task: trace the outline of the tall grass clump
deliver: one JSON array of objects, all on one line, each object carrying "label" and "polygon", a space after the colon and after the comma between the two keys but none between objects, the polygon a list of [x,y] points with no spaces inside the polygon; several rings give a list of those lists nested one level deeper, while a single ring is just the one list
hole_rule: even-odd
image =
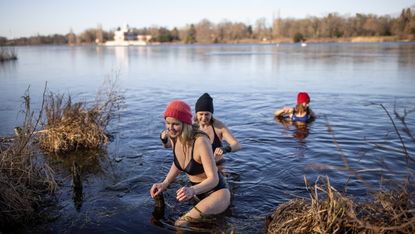
[{"label": "tall grass clump", "polygon": [[9,60],[17,60],[17,55],[14,48],[4,47],[0,47],[0,62],[3,62]]},{"label": "tall grass clump", "polygon": [[300,199],[292,200],[279,206],[274,212],[271,217],[271,221],[267,227],[268,233],[414,233],[415,229],[415,210],[414,197],[411,197],[406,190],[381,191],[376,194],[373,201],[357,203],[348,197],[342,194],[330,185],[330,181],[328,177],[323,180],[320,176],[313,187],[309,185],[307,179],[305,180],[310,196],[310,200]]},{"label": "tall grass clump", "polygon": [[[278,206],[271,216],[267,229],[267,233],[415,233],[415,208],[414,171],[413,164],[414,160],[409,153],[401,135],[392,117],[383,105],[379,104],[385,111],[390,120],[401,143],[403,155],[406,163],[407,175],[405,181],[392,181],[391,185],[382,187],[378,192],[370,191],[371,196],[364,200],[357,202],[345,194],[339,192],[331,186],[328,176],[324,179],[318,177],[314,185],[311,186],[305,177],[304,180],[311,199],[295,199],[282,204]],[[399,114],[394,107],[395,117],[402,122],[403,132],[407,134],[410,140],[415,144],[415,140],[406,122],[406,118],[409,113],[415,112],[415,110],[405,111],[403,115]],[[345,155],[341,152],[343,161],[347,170],[361,182],[365,182],[359,174],[351,168]],[[333,134],[333,141],[337,148],[341,150]],[[328,128],[329,133],[333,133],[330,124]]]},{"label": "tall grass clump", "polygon": [[20,128],[19,135],[11,138],[8,142],[3,144],[0,148],[0,230],[10,230],[15,227],[24,225],[39,218],[38,208],[47,200],[48,194],[52,194],[57,188],[57,183],[55,179],[53,170],[40,158],[35,146],[33,143],[34,139],[34,130],[39,122],[40,116],[37,121],[34,121],[33,114],[30,110],[30,99],[28,94],[24,95],[25,107],[25,118],[23,124]]},{"label": "tall grass clump", "polygon": [[123,98],[120,94],[116,86],[116,81],[118,74],[113,78],[108,78],[104,84],[98,92],[95,100],[91,103],[85,102],[73,102],[70,95],[66,95],[56,94],[51,92],[47,95],[44,108],[46,119],[43,130],[39,131],[39,142],[42,149],[48,152],[59,153],[63,153],[80,149],[97,149],[109,142],[108,134],[106,129],[110,121],[114,118],[117,111],[123,102]]}]

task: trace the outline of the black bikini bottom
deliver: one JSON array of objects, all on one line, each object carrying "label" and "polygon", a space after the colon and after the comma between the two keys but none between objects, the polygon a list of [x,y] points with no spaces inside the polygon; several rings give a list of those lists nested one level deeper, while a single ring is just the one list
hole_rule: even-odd
[{"label": "black bikini bottom", "polygon": [[[198,199],[199,198],[201,200],[207,197],[214,192],[224,188],[228,188],[227,182],[226,181],[224,177],[218,172],[219,180],[217,186],[212,189],[211,190],[201,194],[196,195]],[[192,185],[192,186],[200,183],[195,183],[190,181]]]}]

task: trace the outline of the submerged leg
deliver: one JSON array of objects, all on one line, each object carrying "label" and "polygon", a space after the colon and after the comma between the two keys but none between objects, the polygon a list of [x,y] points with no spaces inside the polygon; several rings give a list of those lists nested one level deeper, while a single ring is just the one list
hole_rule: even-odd
[{"label": "submerged leg", "polygon": [[227,209],[230,204],[230,193],[228,189],[221,189],[214,192],[207,197],[200,201],[200,202],[184,215],[178,219],[175,223],[176,226],[187,226],[190,222],[198,220],[207,215],[212,215],[221,213]]}]

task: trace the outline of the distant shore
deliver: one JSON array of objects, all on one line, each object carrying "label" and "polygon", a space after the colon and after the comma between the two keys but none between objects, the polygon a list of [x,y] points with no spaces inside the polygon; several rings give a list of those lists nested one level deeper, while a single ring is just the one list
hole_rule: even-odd
[{"label": "distant shore", "polygon": [[[303,42],[308,43],[342,43],[346,42],[357,43],[363,43],[368,42],[366,43],[374,42],[372,43],[383,42],[415,42],[415,40],[403,39],[401,39],[396,36],[380,36],[366,37],[358,36],[360,37],[356,37],[328,38],[313,38],[304,40]],[[224,42],[225,44],[228,43],[296,43],[294,42],[293,42],[292,38],[276,38],[278,39],[266,40],[262,40],[262,41],[251,39],[236,40],[234,41]],[[204,44],[202,43],[194,43],[197,44]]]}]

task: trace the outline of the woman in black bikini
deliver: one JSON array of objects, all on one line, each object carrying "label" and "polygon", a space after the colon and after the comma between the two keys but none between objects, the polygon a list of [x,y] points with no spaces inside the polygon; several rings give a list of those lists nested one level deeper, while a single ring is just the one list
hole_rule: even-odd
[{"label": "woman in black bikini", "polygon": [[230,203],[230,192],[222,175],[218,172],[209,140],[205,133],[199,131],[197,126],[192,124],[192,115],[190,106],[182,101],[177,100],[170,103],[164,112],[164,116],[166,123],[166,132],[160,134],[161,141],[165,147],[172,147],[174,159],[170,169],[163,182],[154,184],[150,189],[150,193],[153,198],[168,187],[182,171],[186,173],[192,185],[183,187],[177,190],[176,195],[176,199],[180,202],[187,201],[196,196],[200,201],[188,212],[176,221],[176,225],[180,226],[185,225],[192,220],[199,219],[205,215],[219,214],[226,210]]},{"label": "woman in black bikini", "polygon": [[[197,101],[195,107],[196,117],[195,115],[194,121],[199,124],[200,129],[204,132],[209,136],[216,163],[223,159],[223,155],[226,153],[238,151],[241,148],[239,143],[229,130],[224,123],[217,119],[213,117],[214,109],[213,104],[213,100],[208,93],[204,93]],[[229,145],[225,147],[221,144],[224,139]]]}]

